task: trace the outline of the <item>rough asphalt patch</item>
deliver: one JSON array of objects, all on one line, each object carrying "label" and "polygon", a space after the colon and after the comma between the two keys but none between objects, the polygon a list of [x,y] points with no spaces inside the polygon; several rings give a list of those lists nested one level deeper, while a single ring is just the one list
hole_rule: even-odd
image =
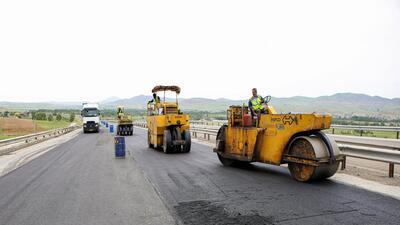
[{"label": "rough asphalt patch", "polygon": [[207,201],[191,201],[189,202],[182,202],[175,206],[176,211],[179,216],[184,224],[197,225],[211,224],[216,225],[266,225],[273,224],[272,218],[268,218],[255,214],[242,215],[240,214],[232,215],[221,205]]}]

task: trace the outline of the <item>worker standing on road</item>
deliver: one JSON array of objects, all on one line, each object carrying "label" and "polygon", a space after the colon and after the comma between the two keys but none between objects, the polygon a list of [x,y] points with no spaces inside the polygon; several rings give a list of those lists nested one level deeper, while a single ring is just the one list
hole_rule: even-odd
[{"label": "worker standing on road", "polygon": [[265,109],[263,105],[264,101],[264,100],[261,96],[257,94],[257,90],[258,89],[254,88],[252,90],[252,97],[250,98],[248,103],[249,107],[250,110],[253,117],[257,116],[261,113],[264,113],[265,111]]}]

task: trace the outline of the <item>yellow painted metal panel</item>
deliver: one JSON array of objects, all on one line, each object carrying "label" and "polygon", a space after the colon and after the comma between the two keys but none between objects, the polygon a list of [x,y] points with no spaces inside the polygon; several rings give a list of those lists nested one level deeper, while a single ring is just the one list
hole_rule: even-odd
[{"label": "yellow painted metal panel", "polygon": [[257,161],[279,165],[281,161],[284,150],[291,137],[297,133],[306,131],[326,129],[330,127],[331,119],[331,114],[265,114],[261,116],[259,127],[262,128],[266,128],[266,132],[262,135],[262,138],[259,151],[260,151],[259,158]]},{"label": "yellow painted metal panel", "polygon": [[253,158],[253,156],[256,144],[257,136],[258,133],[257,128],[253,127],[254,128],[234,127],[228,127],[227,129],[226,136],[225,153],[227,153],[237,155],[251,159]]}]

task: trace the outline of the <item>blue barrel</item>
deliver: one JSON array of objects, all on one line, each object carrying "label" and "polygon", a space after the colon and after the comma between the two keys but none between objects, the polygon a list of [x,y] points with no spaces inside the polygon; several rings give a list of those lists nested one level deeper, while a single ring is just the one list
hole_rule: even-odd
[{"label": "blue barrel", "polygon": [[113,125],[110,125],[109,128],[110,133],[113,133],[114,132],[114,128]]},{"label": "blue barrel", "polygon": [[115,142],[115,157],[125,157],[125,138],[122,136],[115,136],[114,140]]}]

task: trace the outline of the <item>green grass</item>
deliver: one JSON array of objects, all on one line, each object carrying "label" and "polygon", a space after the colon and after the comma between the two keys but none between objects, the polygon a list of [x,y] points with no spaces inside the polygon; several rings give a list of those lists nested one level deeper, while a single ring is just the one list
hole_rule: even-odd
[{"label": "green grass", "polygon": [[18,136],[10,136],[4,135],[0,135],[0,140],[3,140],[13,138]]},{"label": "green grass", "polygon": [[43,130],[49,130],[66,127],[70,125],[72,123],[63,120],[59,121],[48,121],[40,120],[36,120],[34,121],[38,129]]},{"label": "green grass", "polygon": [[[397,138],[397,134],[396,132],[384,131],[363,131],[362,137],[363,136],[368,137],[387,138],[395,139]],[[361,136],[359,131],[352,130],[346,129],[341,129],[335,128],[335,130],[334,134],[341,135],[357,136]],[[325,132],[330,134],[332,133],[332,129],[329,129]]]}]

